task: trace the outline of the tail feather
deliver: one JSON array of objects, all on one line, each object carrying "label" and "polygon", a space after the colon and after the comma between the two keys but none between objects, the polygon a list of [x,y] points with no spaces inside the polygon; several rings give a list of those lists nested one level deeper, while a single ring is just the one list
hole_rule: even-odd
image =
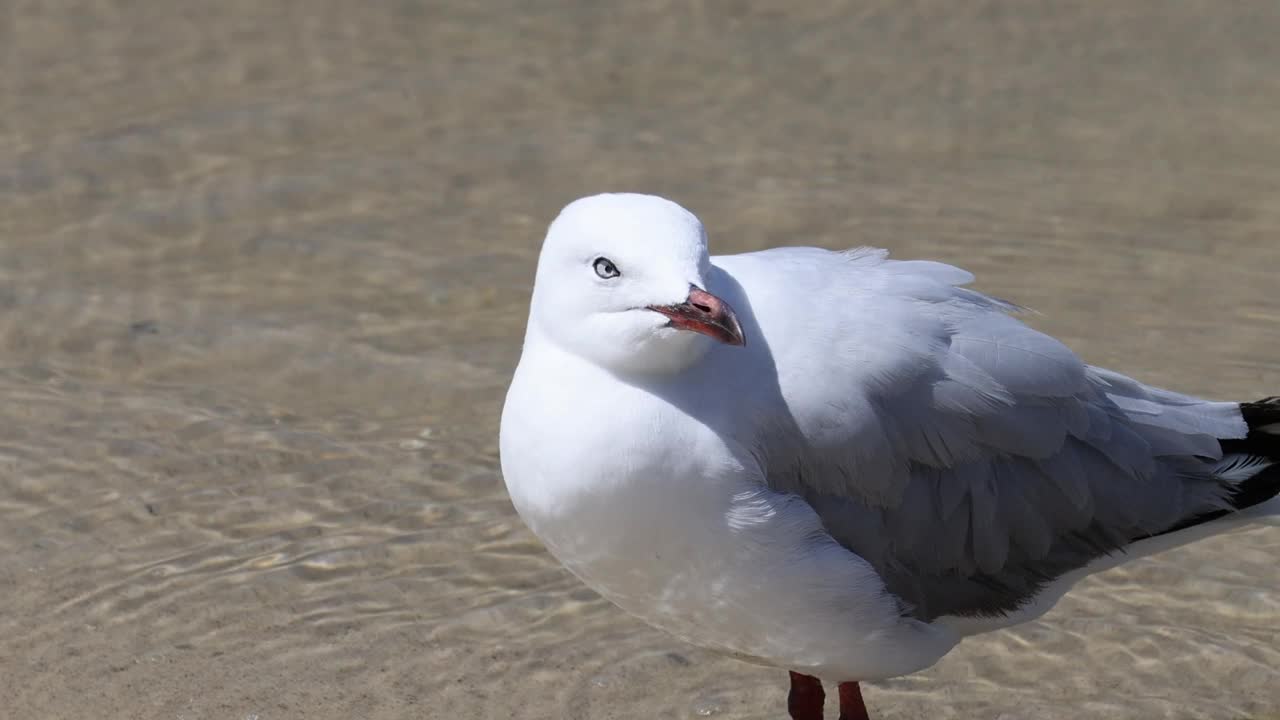
[{"label": "tail feather", "polygon": [[1278,461],[1259,455],[1231,454],[1225,456],[1212,469],[1213,476],[1231,485],[1241,484]]},{"label": "tail feather", "polygon": [[1242,481],[1234,485],[1228,500],[1234,511],[1241,510],[1255,506],[1280,494],[1280,464],[1271,464],[1265,468]]}]

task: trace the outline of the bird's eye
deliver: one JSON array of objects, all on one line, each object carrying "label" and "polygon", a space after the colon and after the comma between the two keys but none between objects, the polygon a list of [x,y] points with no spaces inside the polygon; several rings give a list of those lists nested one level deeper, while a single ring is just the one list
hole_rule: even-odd
[{"label": "bird's eye", "polygon": [[618,277],[621,274],[616,265],[608,259],[603,257],[599,257],[594,261],[593,266],[595,272],[601,279],[609,279]]}]

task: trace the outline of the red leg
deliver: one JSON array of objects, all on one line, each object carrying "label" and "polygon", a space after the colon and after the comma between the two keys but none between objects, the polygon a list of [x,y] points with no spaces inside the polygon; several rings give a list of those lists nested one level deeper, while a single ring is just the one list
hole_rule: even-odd
[{"label": "red leg", "polygon": [[869,715],[858,682],[841,682],[838,687],[840,706],[840,720],[869,720]]},{"label": "red leg", "polygon": [[791,686],[788,698],[788,709],[792,720],[822,720],[823,716],[824,691],[820,681],[814,677],[790,671]]}]

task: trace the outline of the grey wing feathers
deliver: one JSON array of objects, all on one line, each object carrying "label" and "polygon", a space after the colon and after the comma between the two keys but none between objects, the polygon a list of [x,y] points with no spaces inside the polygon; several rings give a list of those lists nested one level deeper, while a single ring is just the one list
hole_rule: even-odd
[{"label": "grey wing feathers", "polygon": [[[876,566],[888,585],[919,616],[1003,614],[1019,607],[1050,579],[1142,537],[1160,533],[1188,517],[1222,507],[1231,488],[1213,470],[1223,456],[1219,439],[1241,437],[1247,431],[1236,404],[1211,402],[1148,387],[1117,373],[1085,365],[1069,348],[1007,315],[1011,305],[950,284],[968,281],[968,273],[932,263],[884,263],[887,272],[913,276],[898,311],[937,315],[938,336],[909,345],[928,357],[903,357],[916,370],[906,382],[874,386],[867,394],[885,438],[879,465],[891,465],[902,486],[897,496],[861,494],[856,471],[840,478],[794,478],[776,482],[804,494],[835,538]],[[864,461],[858,471],[878,466]]]}]

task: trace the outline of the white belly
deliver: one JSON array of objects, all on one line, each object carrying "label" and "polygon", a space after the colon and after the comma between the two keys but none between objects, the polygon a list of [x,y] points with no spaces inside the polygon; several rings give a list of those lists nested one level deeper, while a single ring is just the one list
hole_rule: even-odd
[{"label": "white belly", "polygon": [[[527,373],[523,359],[504,407],[501,438],[502,469],[508,490],[521,517],[562,563],[594,589],[630,613],[697,645],[831,680],[872,680],[914,672],[932,664],[958,642],[956,633],[905,618],[871,566],[827,536],[816,513],[801,499],[768,490],[752,455],[671,404],[622,383],[590,382],[597,370],[565,360],[561,380],[546,367]],[[610,409],[626,407],[625,419]]]},{"label": "white belly", "polygon": [[649,478],[610,484],[605,492],[585,493],[555,505],[522,502],[524,493],[512,490],[522,516],[553,554],[585,583],[628,612],[691,643],[762,664],[796,670],[832,680],[873,680],[910,673],[933,664],[958,641],[952,632],[904,618],[871,566],[835,543],[822,530],[816,514],[799,498],[777,494],[755,483],[738,480],[728,477]]}]

